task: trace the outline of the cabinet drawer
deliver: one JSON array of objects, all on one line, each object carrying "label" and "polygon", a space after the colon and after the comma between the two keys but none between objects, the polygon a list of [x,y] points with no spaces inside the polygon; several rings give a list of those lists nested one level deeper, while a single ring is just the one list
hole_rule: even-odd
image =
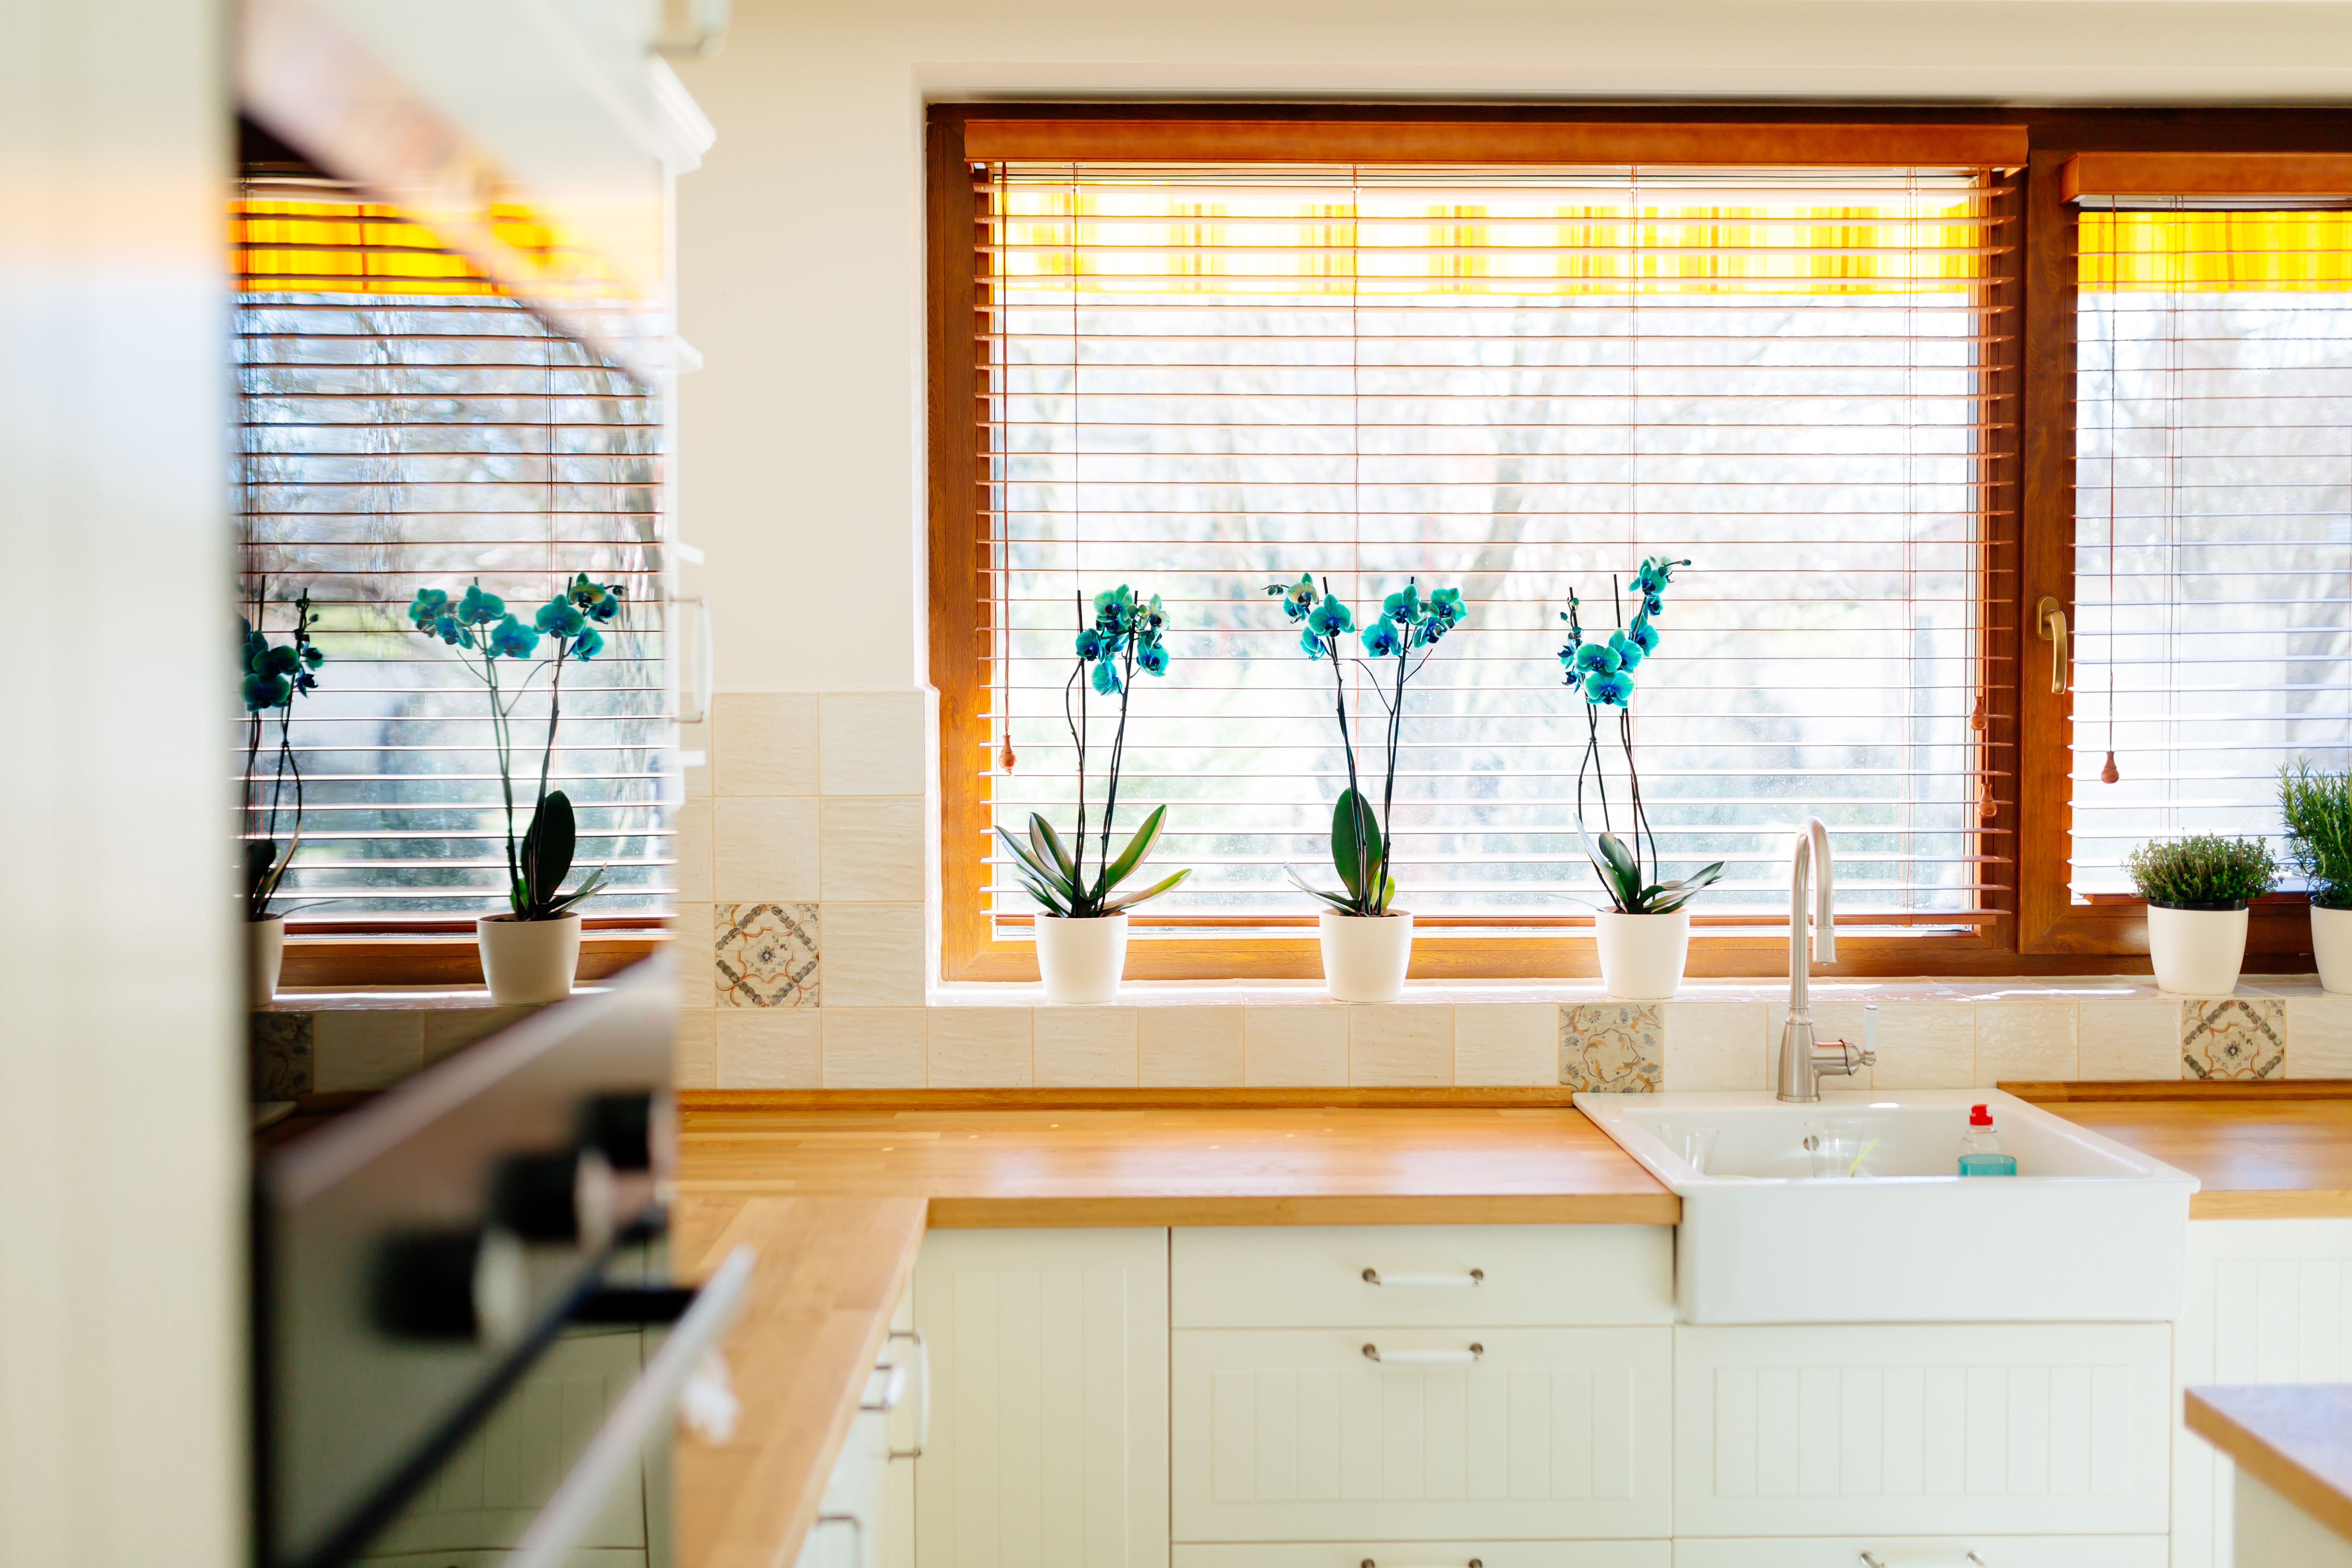
[{"label": "cabinet drawer", "polygon": [[1866,1551],[1888,1568],[1972,1568],[1966,1554],[1973,1550],[1987,1568],[2167,1568],[2168,1542],[2164,1535],[2012,1537],[1977,1535],[1943,1537],[1840,1537],[1680,1540],[1674,1542],[1673,1568],[1858,1568]]},{"label": "cabinet drawer", "polygon": [[2169,1328],[2162,1324],[1949,1325],[1681,1328],[1675,1331],[1675,1536],[1847,1536],[1862,1532],[2127,1535],[2161,1533],[2167,1527]]},{"label": "cabinet drawer", "polygon": [[1182,1330],[1171,1334],[1172,1533],[1180,1542],[1332,1542],[1356,1536],[1419,1542],[1663,1539],[1669,1534],[1671,1329],[1482,1328],[1465,1331],[1370,1325],[1340,1330]]},{"label": "cabinet drawer", "polygon": [[1199,1228],[1176,1229],[1171,1243],[1171,1325],[1181,1328],[1285,1328],[1365,1324],[1420,1326],[1664,1324],[1673,1317],[1673,1232],[1667,1226],[1574,1226]]},{"label": "cabinet drawer", "polygon": [[1360,1568],[1368,1561],[1377,1568],[1465,1568],[1475,1561],[1486,1568],[1671,1568],[1672,1547],[1666,1541],[1608,1542],[1408,1542],[1363,1541],[1345,1542],[1176,1545],[1171,1568]]}]

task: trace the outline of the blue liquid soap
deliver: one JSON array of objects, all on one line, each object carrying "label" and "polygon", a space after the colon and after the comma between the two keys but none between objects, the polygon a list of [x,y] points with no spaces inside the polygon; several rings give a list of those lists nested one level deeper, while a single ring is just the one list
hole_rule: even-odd
[{"label": "blue liquid soap", "polygon": [[1996,1128],[1988,1104],[1979,1104],[1971,1108],[1969,1132],[1964,1135],[1958,1164],[1958,1175],[1963,1177],[2016,1176],[2018,1168],[2015,1157],[2000,1153]]}]

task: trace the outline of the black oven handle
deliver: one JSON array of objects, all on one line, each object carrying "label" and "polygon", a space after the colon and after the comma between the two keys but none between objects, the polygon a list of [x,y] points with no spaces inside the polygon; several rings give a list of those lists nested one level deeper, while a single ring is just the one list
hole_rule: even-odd
[{"label": "black oven handle", "polygon": [[673,1419],[683,1389],[732,1319],[751,1280],[754,1258],[751,1247],[736,1247],[701,1288],[664,1343],[614,1407],[556,1491],[528,1529],[503,1568],[562,1568],[605,1506],[613,1487],[636,1460],[662,1422]]}]

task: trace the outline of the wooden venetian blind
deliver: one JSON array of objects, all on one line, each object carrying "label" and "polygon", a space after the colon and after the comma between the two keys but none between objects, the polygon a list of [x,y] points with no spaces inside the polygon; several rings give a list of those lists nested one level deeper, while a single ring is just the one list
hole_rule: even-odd
[{"label": "wooden venetian blind", "polygon": [[[525,621],[576,571],[625,588],[628,608],[594,661],[564,668],[562,727],[549,779],[578,807],[580,868],[608,866],[611,888],[583,911],[592,918],[665,910],[674,887],[660,771],[675,733],[662,682],[660,415],[653,396],[631,376],[549,324],[404,214],[328,181],[283,179],[248,183],[234,204],[240,568],[248,614],[281,643],[304,590],[322,617],[313,632],[327,659],[317,693],[296,701],[292,736],[307,806],[301,844],[277,903],[302,922],[380,926],[450,921],[505,907],[504,823],[487,697],[451,649],[414,631],[404,612],[417,589],[480,583]],[[534,790],[548,709],[543,674],[513,710],[519,791]],[[274,715],[247,799],[265,798],[276,773]],[[534,243],[520,216],[514,244]]]},{"label": "wooden venetian blind", "polygon": [[[1326,665],[1309,664],[1264,586],[1312,571],[1362,616],[1405,582],[1461,588],[1470,612],[1411,690],[1394,827],[1402,901],[1424,925],[1545,925],[1582,919],[1599,893],[1578,844],[1571,802],[1585,712],[1560,683],[1561,608],[1573,587],[1589,624],[1612,625],[1612,585],[1651,554],[1684,558],[1635,705],[1645,795],[1670,873],[1729,861],[1700,918],[1756,925],[1785,919],[1789,833],[1810,812],[1832,824],[1843,920],[1924,932],[1985,922],[2012,858],[1994,819],[2013,771],[1984,603],[2012,590],[2014,386],[2005,374],[2016,246],[2000,178],[1990,168],[1132,163],[978,160],[980,336],[987,739],[954,765],[983,772],[995,822],[1072,817],[1074,751],[1063,712],[1076,595],[1127,582],[1169,605],[1171,673],[1141,683],[1126,740],[1123,801],[1172,806],[1157,862],[1196,874],[1138,916],[1160,923],[1279,926],[1312,918],[1281,866],[1325,874],[1330,805],[1344,781]],[[985,898],[1000,925],[1028,916],[1019,883],[992,863]],[[1350,698],[1358,735],[1381,710],[1357,682]],[[980,832],[950,853],[990,857]]]}]

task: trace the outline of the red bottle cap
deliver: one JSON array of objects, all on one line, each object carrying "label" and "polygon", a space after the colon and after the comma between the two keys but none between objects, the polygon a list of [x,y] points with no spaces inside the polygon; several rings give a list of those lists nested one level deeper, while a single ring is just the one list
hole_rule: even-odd
[{"label": "red bottle cap", "polygon": [[1988,1104],[1979,1104],[1972,1107],[1969,1121],[1970,1127],[1991,1127],[1994,1124]]}]

